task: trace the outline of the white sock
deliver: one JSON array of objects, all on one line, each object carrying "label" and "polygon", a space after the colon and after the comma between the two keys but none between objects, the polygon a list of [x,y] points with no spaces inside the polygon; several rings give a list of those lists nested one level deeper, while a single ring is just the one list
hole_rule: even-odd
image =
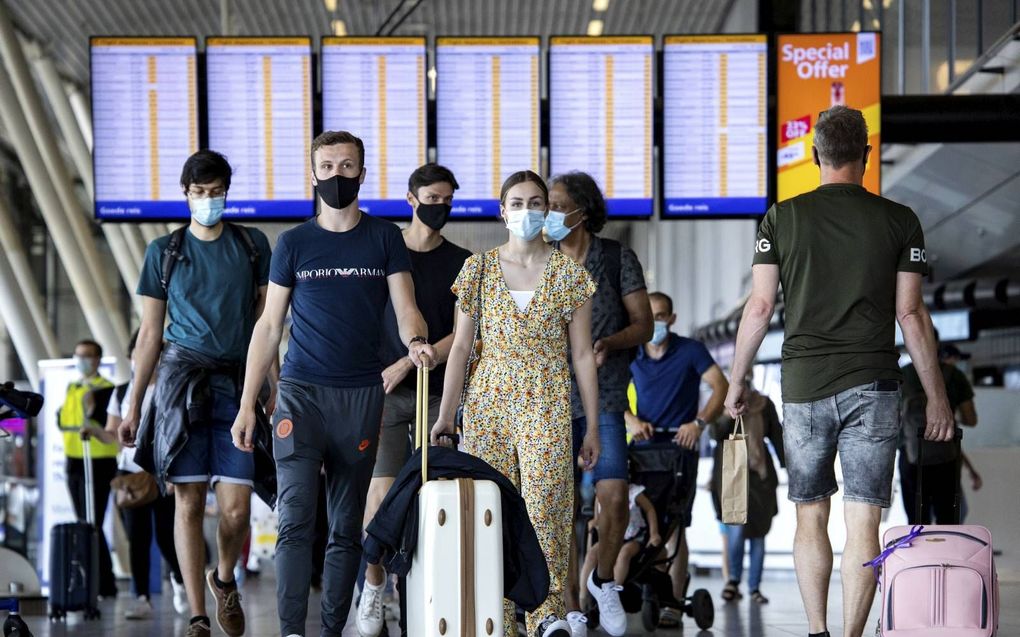
[{"label": "white sock", "polygon": [[386,584],[385,577],[383,582],[377,585],[371,584],[366,578],[365,583],[365,587],[374,591],[379,591],[385,589]]}]

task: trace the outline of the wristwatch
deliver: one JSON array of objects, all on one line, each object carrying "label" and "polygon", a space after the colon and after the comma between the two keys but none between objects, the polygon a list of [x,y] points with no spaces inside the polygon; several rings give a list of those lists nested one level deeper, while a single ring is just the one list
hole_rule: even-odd
[{"label": "wristwatch", "polygon": [[427,344],[428,342],[427,338],[419,335],[420,336],[414,336],[408,341],[407,345],[409,349],[414,343],[420,343]]},{"label": "wristwatch", "polygon": [[702,431],[709,425],[709,423],[703,419],[699,417],[694,419],[694,421]]}]

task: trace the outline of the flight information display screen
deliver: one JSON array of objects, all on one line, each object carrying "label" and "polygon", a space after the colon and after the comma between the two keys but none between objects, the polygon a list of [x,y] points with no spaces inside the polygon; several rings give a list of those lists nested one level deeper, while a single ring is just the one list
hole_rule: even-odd
[{"label": "flight information display screen", "polygon": [[500,188],[505,178],[516,171],[528,169],[539,172],[540,96],[539,37],[491,38],[439,37],[436,46],[437,87],[436,92],[437,126],[437,160],[453,171],[460,185],[455,197],[452,218],[498,217]]},{"label": "flight information display screen", "polygon": [[94,37],[90,39],[92,118],[94,142],[95,217],[106,220],[187,219],[190,213],[179,184],[181,169],[188,156],[197,150],[199,144],[197,108],[196,39],[192,37],[128,38],[118,37]]},{"label": "flight information display screen", "polygon": [[225,216],[237,218],[307,218],[314,214],[310,153],[312,130],[311,41],[308,37],[262,38],[209,37],[206,42],[207,94],[209,147],[227,156],[234,172],[227,199]]},{"label": "flight information display screen", "polygon": [[366,37],[328,37],[323,39],[321,48],[323,125],[325,130],[347,130],[362,139],[366,147],[366,178],[360,189],[359,204],[362,210],[374,215],[394,219],[411,217],[411,207],[406,203],[407,181],[413,171],[426,162],[426,134],[425,37],[378,38]]},{"label": "flight information display screen", "polygon": [[601,187],[606,198],[609,216],[646,217],[653,213],[653,38],[649,36],[621,37],[552,37],[549,50],[550,167],[554,175],[577,170],[589,173]]},{"label": "flight information display screen", "polygon": [[678,218],[759,216],[767,210],[767,35],[711,35],[706,36],[666,36],[664,44],[663,191],[662,218]]}]

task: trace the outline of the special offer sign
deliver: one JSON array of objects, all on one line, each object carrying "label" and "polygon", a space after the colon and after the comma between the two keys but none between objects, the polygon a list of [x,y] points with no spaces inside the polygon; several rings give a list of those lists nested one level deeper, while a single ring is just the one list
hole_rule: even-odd
[{"label": "special offer sign", "polygon": [[778,36],[778,96],[777,113],[778,157],[777,196],[780,201],[814,189],[819,185],[819,172],[812,159],[814,128],[820,113],[835,105],[842,104],[863,111],[868,126],[869,143],[872,147],[864,179],[864,186],[873,193],[880,194],[880,112],[881,76],[880,34],[872,32],[827,34],[790,34]]}]

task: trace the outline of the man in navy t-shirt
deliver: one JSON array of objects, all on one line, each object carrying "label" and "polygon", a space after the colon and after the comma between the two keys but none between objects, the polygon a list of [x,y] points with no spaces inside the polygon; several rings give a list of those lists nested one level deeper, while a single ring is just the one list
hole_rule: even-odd
[{"label": "man in navy t-shirt", "polygon": [[[671,333],[670,328],[676,320],[671,297],[659,292],[649,294],[654,323],[653,339],[641,348],[630,368],[636,396],[636,410],[625,414],[628,431],[635,441],[672,442],[682,448],[684,468],[696,475],[698,458],[697,443],[706,426],[721,415],[728,385],[722,372],[702,343]],[[692,488],[687,492],[685,523],[679,530],[677,539],[680,549],[673,571],[674,588],[678,597],[683,593],[686,577],[688,558],[684,527],[690,526],[696,488]],[[703,408],[699,409],[700,388],[703,381],[712,388],[711,396]]]},{"label": "man in navy t-shirt", "polygon": [[415,366],[431,365],[436,353],[427,341],[427,326],[415,303],[409,255],[398,227],[359,211],[357,195],[365,176],[363,142],[348,132],[326,131],[312,142],[313,182],[321,208],[317,217],[282,234],[273,255],[266,309],[256,325],[249,351],[241,408],[233,428],[235,446],[251,451],[255,403],[260,385],[278,351],[288,307],[292,317],[291,335],[278,390],[277,409],[273,415],[274,453],[277,462],[279,533],[276,551],[278,607],[281,635],[304,635],[310,586],[319,471],[325,467],[329,521],[329,540],[325,558],[321,604],[321,635],[340,637],[347,619],[361,555],[361,523],[377,450],[384,399],[380,350],[387,299],[393,303],[402,342]]}]

